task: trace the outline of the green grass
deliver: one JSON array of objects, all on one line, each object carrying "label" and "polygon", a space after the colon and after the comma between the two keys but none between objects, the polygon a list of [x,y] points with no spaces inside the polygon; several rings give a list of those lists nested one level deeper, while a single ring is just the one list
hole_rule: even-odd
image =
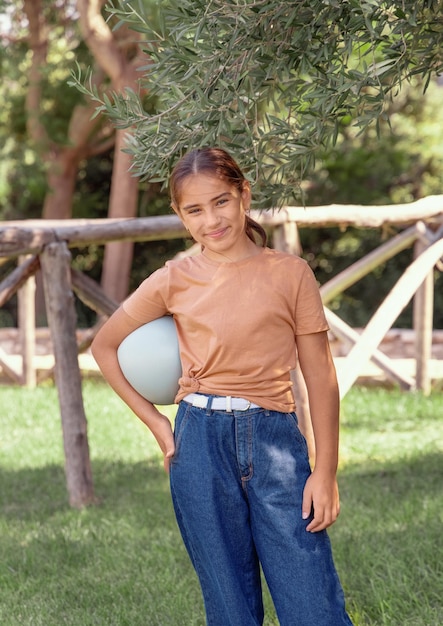
[{"label": "green grass", "polygon": [[[95,490],[100,504],[80,511],[68,507],[63,466],[63,451],[56,389],[45,385],[33,391],[9,387],[0,387],[0,622],[1,626],[205,626],[199,587],[180,538],[173,515],[167,479],[153,437],[105,385],[87,382],[84,389]],[[443,428],[441,392],[428,397],[393,391],[355,388],[343,402],[340,481],[342,508],[340,519],[330,530],[335,558],[355,626],[441,626],[443,622],[443,576],[441,532],[443,520]],[[266,626],[278,625],[268,595]]]}]

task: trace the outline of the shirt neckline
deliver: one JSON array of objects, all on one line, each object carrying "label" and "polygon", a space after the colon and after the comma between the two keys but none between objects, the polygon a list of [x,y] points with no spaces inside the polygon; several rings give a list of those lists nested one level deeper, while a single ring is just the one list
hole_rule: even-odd
[{"label": "shirt neckline", "polygon": [[198,259],[205,264],[215,267],[237,267],[248,263],[252,261],[261,257],[268,248],[266,247],[259,247],[259,251],[257,254],[246,257],[238,261],[222,261],[218,262],[205,256],[203,252],[202,252],[194,258]]}]

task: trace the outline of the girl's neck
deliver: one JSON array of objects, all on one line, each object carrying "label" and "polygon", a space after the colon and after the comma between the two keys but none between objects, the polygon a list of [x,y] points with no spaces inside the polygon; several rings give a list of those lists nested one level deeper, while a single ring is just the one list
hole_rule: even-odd
[{"label": "girl's neck", "polygon": [[262,248],[247,238],[247,240],[242,248],[234,251],[230,251],[225,254],[213,251],[206,247],[202,248],[202,255],[206,258],[217,263],[229,263],[238,262],[257,255],[262,251]]}]

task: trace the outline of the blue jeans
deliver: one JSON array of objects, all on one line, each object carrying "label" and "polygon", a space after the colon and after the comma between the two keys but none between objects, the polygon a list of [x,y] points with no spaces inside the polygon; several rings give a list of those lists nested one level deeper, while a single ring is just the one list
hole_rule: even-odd
[{"label": "blue jeans", "polygon": [[172,498],[179,527],[186,547],[201,584],[208,626],[262,626],[264,617],[260,573],[260,563],[267,582],[281,626],[353,626],[345,610],[343,593],[333,562],[327,531],[312,533],[305,531],[309,520],[302,520],[302,496],[305,483],[310,473],[306,442],[299,430],[295,414],[270,411],[259,408],[229,413],[197,408],[181,401],[176,417],[175,428],[176,451],[172,461],[170,475]]}]

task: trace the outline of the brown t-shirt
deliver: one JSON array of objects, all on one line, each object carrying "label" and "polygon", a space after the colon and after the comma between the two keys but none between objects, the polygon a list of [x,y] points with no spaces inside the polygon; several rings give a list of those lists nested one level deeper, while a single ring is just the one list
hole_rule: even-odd
[{"label": "brown t-shirt", "polygon": [[123,304],[124,311],[138,322],[145,323],[167,314],[172,314],[177,328],[183,372],[176,403],[191,392],[242,397],[267,409],[288,412],[295,410],[290,371],[296,366],[296,351],[295,336],[328,330],[318,288],[313,274],[306,262],[298,257],[266,248],[258,254],[238,262],[217,263],[206,258],[203,254],[169,262],[147,278]]}]

